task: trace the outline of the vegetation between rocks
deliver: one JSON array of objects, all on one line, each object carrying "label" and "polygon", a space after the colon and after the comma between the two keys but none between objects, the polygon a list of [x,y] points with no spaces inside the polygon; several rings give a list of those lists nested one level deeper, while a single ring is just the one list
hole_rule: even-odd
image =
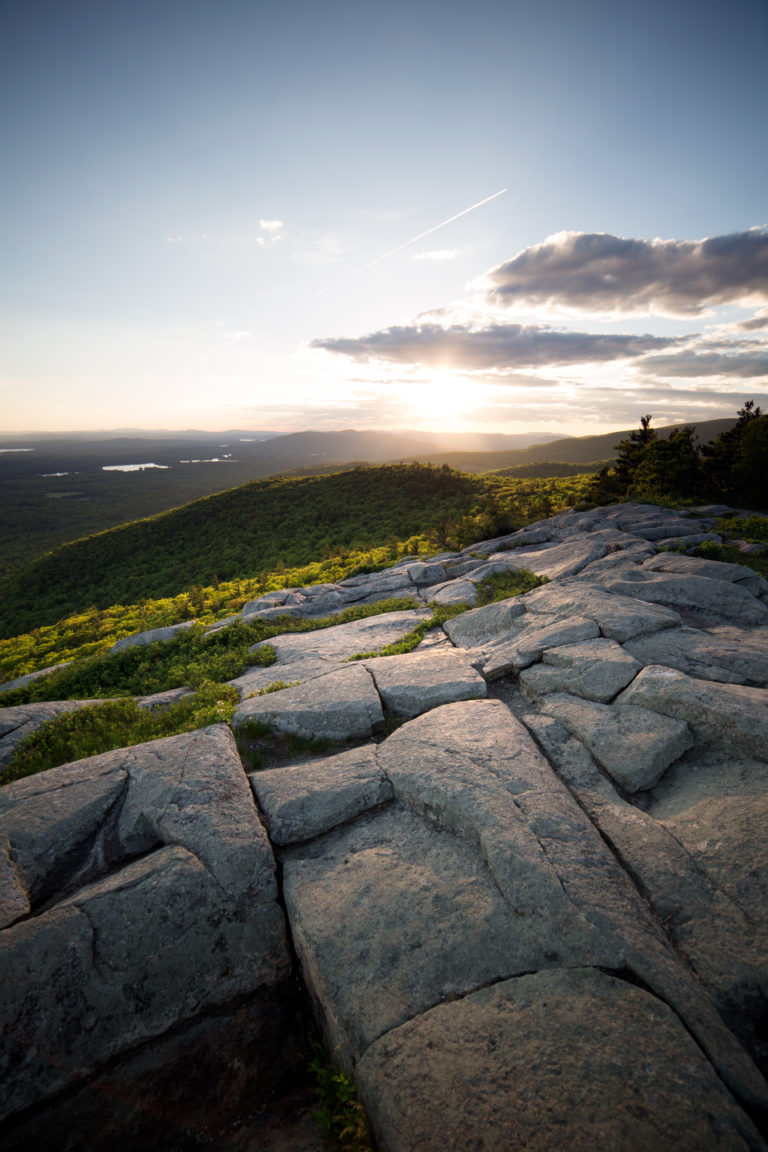
[{"label": "vegetation between rocks", "polygon": [[469,609],[470,605],[465,603],[450,605],[440,605],[431,603],[432,614],[430,618],[419,623],[415,628],[400,639],[379,649],[358,653],[349,657],[348,661],[359,661],[365,659],[387,656],[404,654],[413,650],[419,645],[428,632]]},{"label": "vegetation between rocks", "polygon": [[477,606],[481,606],[523,594],[549,582],[549,578],[545,576],[540,576],[526,569],[518,569],[514,571],[491,573],[478,584]]},{"label": "vegetation between rocks", "polygon": [[[258,619],[248,622],[237,620],[215,632],[208,633],[199,625],[181,631],[173,640],[134,646],[113,654],[101,653],[74,661],[67,667],[22,687],[0,694],[1,706],[41,701],[150,694],[182,686],[195,688],[206,680],[227,681],[241,675],[247,667],[256,665],[269,666],[277,659],[274,647],[263,641],[287,632],[307,632],[388,612],[412,609],[417,606],[415,600],[408,598],[393,598],[367,605],[351,606],[333,617],[298,619],[287,615],[268,622]],[[261,645],[255,652],[249,651],[256,643]]]},{"label": "vegetation between rocks", "polygon": [[230,685],[207,681],[200,684],[195,693],[173,704],[155,709],[142,708],[133,698],[118,698],[87,706],[76,711],[59,715],[20,742],[11,760],[0,772],[0,785],[67,763],[116,749],[194,730],[216,723],[230,722],[238,702],[238,692]]},{"label": "vegetation between rocks", "polygon": [[318,1106],[315,1114],[325,1141],[340,1152],[373,1152],[372,1137],[364,1108],[358,1099],[354,1082],[351,1077],[327,1063],[322,1055],[317,1055],[310,1064],[310,1070],[315,1077]]}]

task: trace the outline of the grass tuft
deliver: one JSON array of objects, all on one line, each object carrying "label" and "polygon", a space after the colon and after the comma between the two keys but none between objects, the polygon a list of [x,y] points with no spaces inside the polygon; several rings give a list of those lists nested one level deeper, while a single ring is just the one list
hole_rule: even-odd
[{"label": "grass tuft", "polygon": [[483,579],[478,585],[478,595],[476,603],[478,607],[516,596],[522,595],[544,584],[550,582],[548,576],[539,576],[526,569],[518,569],[505,572],[499,572],[493,573]]},{"label": "grass tuft", "polygon": [[230,721],[238,702],[237,690],[229,685],[208,682],[200,685],[194,694],[164,708],[151,710],[143,708],[132,698],[112,699],[58,716],[21,741],[11,760],[0,773],[0,785],[16,780],[77,760],[137,744],[206,727],[211,724]]}]

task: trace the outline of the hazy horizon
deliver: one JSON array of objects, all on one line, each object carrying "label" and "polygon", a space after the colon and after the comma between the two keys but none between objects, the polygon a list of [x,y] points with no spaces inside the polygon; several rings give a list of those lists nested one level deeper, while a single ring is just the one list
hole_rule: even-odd
[{"label": "hazy horizon", "polygon": [[768,408],[768,154],[762,144],[768,111],[768,7],[759,0],[737,0],[726,8],[709,0],[651,1],[640,10],[600,0],[481,1],[469,8],[452,0],[401,0],[376,8],[344,0],[267,7],[244,0],[56,4],[50,0],[9,7],[0,48],[0,90],[4,99],[4,211],[0,220],[0,429],[6,436],[131,428],[218,432],[253,427],[280,434],[306,430],[466,431],[584,436],[632,426],[648,411],[658,425],[731,417],[748,397]]}]

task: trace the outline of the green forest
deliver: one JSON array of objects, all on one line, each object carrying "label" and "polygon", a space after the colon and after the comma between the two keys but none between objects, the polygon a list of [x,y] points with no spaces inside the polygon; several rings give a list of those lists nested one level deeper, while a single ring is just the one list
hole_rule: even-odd
[{"label": "green forest", "polygon": [[9,637],[55,622],[72,613],[176,596],[188,590],[300,567],[378,547],[389,551],[371,562],[383,566],[405,553],[461,547],[472,541],[511,530],[583,497],[587,478],[580,476],[540,481],[466,475],[444,466],[412,464],[358,468],[325,476],[256,481],[157,516],[138,521],[61,546],[0,582],[0,636]]},{"label": "green forest", "polygon": [[[407,464],[356,467],[328,475],[268,478],[196,501],[181,508],[90,536],[52,551],[0,582],[0,682],[65,661],[86,659],[108,650],[120,636],[193,619],[205,625],[237,613],[245,602],[269,590],[342,580],[358,573],[383,569],[405,555],[425,555],[458,550],[476,541],[507,533],[571,507],[583,508],[628,499],[675,503],[723,502],[759,511],[768,508],[768,418],[748,400],[734,421],[711,442],[700,447],[691,428],[678,429],[666,437],[653,430],[651,416],[642,417],[639,428],[615,445],[616,461],[598,472],[533,480],[499,473],[465,474],[445,465]],[[738,528],[746,538],[766,540],[765,521],[754,517]],[[721,548],[721,559],[738,559],[763,570],[765,559],[736,557]]]}]

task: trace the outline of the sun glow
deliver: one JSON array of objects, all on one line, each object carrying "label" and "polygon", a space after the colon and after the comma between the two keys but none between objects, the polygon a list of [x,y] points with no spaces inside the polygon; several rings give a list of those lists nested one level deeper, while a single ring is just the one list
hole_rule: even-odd
[{"label": "sun glow", "polygon": [[427,378],[416,379],[409,385],[404,397],[410,420],[429,427],[450,430],[462,427],[477,401],[470,382],[466,378],[458,377],[451,369],[435,369]]}]

